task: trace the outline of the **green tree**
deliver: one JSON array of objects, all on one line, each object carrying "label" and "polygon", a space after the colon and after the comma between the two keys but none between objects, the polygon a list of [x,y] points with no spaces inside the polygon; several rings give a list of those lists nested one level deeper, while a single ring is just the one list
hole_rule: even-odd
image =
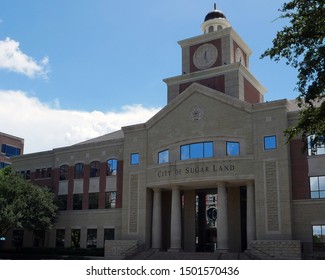
[{"label": "green tree", "polygon": [[297,89],[299,93],[297,98],[300,109],[300,117],[298,123],[294,126],[287,129],[285,133],[289,141],[300,134],[303,140],[307,143],[306,138],[310,135],[315,135],[313,144],[316,145],[324,144],[325,126],[325,104],[324,100],[325,86],[325,47],[324,43],[325,31],[325,0],[293,0],[284,3],[279,10],[281,13],[280,18],[288,20],[288,24],[280,31],[278,31],[273,41],[273,47],[266,50],[261,57],[269,57],[275,61],[285,60],[287,64],[292,66],[297,69],[298,73]]},{"label": "green tree", "polygon": [[57,211],[57,207],[54,200],[54,194],[47,188],[36,186],[25,180],[21,177],[11,173],[11,168],[8,167],[0,170],[0,236],[4,236],[11,228],[18,228],[30,230],[46,230],[51,228],[55,221]]}]

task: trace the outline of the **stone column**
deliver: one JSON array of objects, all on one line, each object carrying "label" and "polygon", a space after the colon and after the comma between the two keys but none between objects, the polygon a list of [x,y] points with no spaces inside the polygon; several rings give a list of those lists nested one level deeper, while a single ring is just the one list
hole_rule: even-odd
[{"label": "stone column", "polygon": [[162,214],[161,193],[161,189],[157,188],[156,188],[154,189],[153,190],[153,205],[152,226],[152,249],[161,249],[162,239]]},{"label": "stone column", "polygon": [[250,181],[246,183],[247,201],[247,246],[249,246],[250,242],[253,240],[255,240],[255,233],[256,229],[255,222],[255,208],[254,189],[253,183],[254,182]]},{"label": "stone column", "polygon": [[217,185],[217,194],[218,192],[217,201],[217,208],[218,212],[217,219],[217,252],[227,252],[229,248],[228,245],[228,223],[227,202],[227,195],[226,186],[224,182],[218,182]]},{"label": "stone column", "polygon": [[173,186],[172,189],[172,193],[171,214],[171,239],[170,237],[171,242],[169,251],[179,251],[181,248],[181,207],[180,194],[180,190],[179,186]]}]

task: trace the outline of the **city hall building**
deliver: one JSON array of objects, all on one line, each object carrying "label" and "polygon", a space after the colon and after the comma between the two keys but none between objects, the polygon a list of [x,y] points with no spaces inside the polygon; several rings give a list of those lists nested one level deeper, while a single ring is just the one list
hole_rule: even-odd
[{"label": "city hall building", "polygon": [[171,251],[188,251],[243,252],[247,250],[264,258],[270,255],[281,258],[299,258],[301,244],[324,243],[325,227],[325,150],[323,146],[303,152],[304,143],[298,138],[287,144],[283,131],[297,122],[299,115],[295,102],[284,99],[270,102],[263,102],[265,89],[249,70],[250,49],[232,27],[222,12],[215,10],[207,14],[202,25],[203,34],[179,42],[182,52],[182,75],[165,79],[167,86],[167,105],[147,122],[124,127],[118,131],[71,146],[16,157],[13,164],[14,171],[22,174],[34,183],[52,188],[60,205],[60,210],[57,222],[51,231],[22,232],[18,229],[10,231],[5,246],[19,245],[25,247],[55,247],[106,248],[107,254],[123,253],[133,247]]}]

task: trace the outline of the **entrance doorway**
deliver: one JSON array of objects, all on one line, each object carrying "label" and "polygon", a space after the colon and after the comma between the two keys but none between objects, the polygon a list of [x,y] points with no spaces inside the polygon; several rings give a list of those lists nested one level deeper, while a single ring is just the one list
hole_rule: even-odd
[{"label": "entrance doorway", "polygon": [[200,190],[196,192],[196,226],[195,230],[196,232],[195,236],[196,242],[196,251],[202,252],[205,251],[215,251],[217,247],[217,195],[216,191],[211,189],[212,190]]},{"label": "entrance doorway", "polygon": [[[214,252],[218,247],[217,241],[218,229],[218,195],[216,189],[201,189],[195,191],[195,243],[196,251],[201,252]],[[227,190],[228,226],[228,232],[229,250],[232,252],[241,252],[245,250],[247,246],[246,237],[247,239],[246,228],[247,219],[246,214],[247,210],[246,201],[246,187],[229,187]]]}]

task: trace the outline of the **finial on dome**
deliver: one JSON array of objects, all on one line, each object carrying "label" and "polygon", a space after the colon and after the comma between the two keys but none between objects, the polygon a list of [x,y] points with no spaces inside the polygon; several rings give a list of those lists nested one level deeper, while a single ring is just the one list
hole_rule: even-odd
[{"label": "finial on dome", "polygon": [[214,11],[216,11],[217,10],[216,3],[214,3]]}]

